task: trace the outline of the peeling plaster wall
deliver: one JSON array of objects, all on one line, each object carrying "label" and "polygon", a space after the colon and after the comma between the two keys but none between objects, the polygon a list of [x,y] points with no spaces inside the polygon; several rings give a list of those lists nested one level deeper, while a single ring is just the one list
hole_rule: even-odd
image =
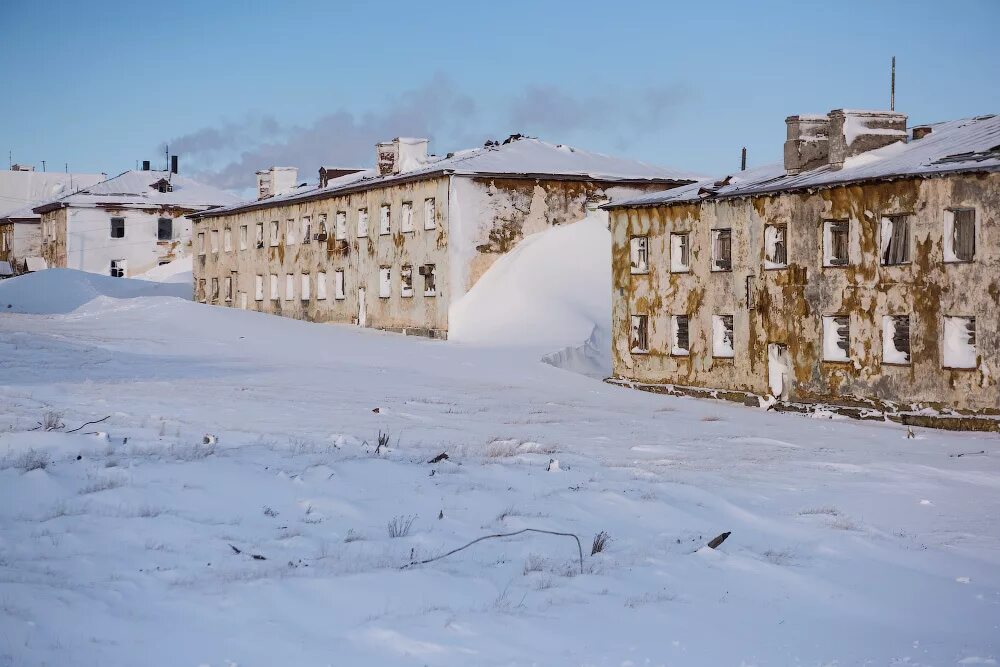
[{"label": "peeling plaster wall", "polygon": [[50,268],[66,268],[67,254],[67,230],[68,208],[59,208],[41,215],[41,254]]},{"label": "peeling plaster wall", "polygon": [[13,230],[13,249],[11,255],[12,261],[22,262],[24,258],[34,256],[42,256],[42,249],[41,226],[40,222],[12,222]]},{"label": "peeling plaster wall", "polygon": [[0,223],[0,249],[0,261],[14,263],[14,250],[13,245],[14,227],[13,223],[8,222],[6,223]]},{"label": "peeling plaster wall", "polygon": [[[615,211],[612,216],[614,303],[613,365],[615,377],[651,383],[675,384],[768,394],[767,345],[776,342],[787,346],[792,363],[790,400],[848,402],[858,399],[992,411],[1000,410],[1000,333],[998,327],[1000,292],[1000,174],[992,173],[862,184],[815,191]],[[976,316],[979,365],[972,370],[950,370],[942,367],[942,316]],[[944,211],[950,207],[974,207],[977,211],[976,260],[955,265],[943,262]],[[900,266],[879,265],[879,219],[889,214],[910,214],[911,263]],[[910,314],[911,364],[892,365],[882,362],[882,316]],[[822,361],[822,316],[850,316],[850,363]],[[849,220],[851,235],[848,267],[823,267],[823,220]],[[788,268],[764,270],[764,224],[788,225]],[[713,314],[733,314],[735,358],[712,359],[711,320]],[[732,228],[732,272],[711,272],[711,229]],[[669,268],[669,233],[691,232],[691,273],[671,274]],[[690,315],[690,355],[673,357],[669,353],[669,315]],[[630,275],[629,238],[649,236],[650,272],[644,275]],[[650,352],[636,355],[629,351],[630,314],[647,314]],[[752,293],[748,309],[747,279]]]}]

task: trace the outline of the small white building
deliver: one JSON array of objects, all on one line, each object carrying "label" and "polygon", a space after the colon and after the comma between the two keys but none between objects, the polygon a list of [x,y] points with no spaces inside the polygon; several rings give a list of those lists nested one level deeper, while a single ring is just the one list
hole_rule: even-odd
[{"label": "small white building", "polygon": [[190,253],[191,223],[188,215],[215,207],[234,204],[240,200],[235,195],[169,171],[127,171],[97,184],[35,207],[33,211],[41,216],[41,253],[49,267],[70,268],[119,277],[137,275]]}]

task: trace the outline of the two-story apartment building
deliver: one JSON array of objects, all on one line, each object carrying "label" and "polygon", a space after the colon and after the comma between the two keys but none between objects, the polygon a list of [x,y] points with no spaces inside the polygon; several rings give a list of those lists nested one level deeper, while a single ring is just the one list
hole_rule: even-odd
[{"label": "two-story apartment building", "polygon": [[826,115],[788,117],[784,163],[612,204],[614,300],[613,381],[648,385],[654,391],[690,390],[735,398],[772,397],[780,403],[826,403],[871,407],[884,413],[931,408],[1000,412],[1000,116],[990,115],[908,128],[900,113],[835,110]]},{"label": "two-story apartment building", "polygon": [[611,201],[691,183],[694,178],[675,171],[515,135],[503,142],[441,156],[427,155],[427,140],[401,138],[376,145],[376,169],[359,170],[329,167],[321,169],[319,186],[296,187],[287,167],[258,172],[259,200],[194,214],[194,271],[196,300],[321,322],[338,322],[446,338],[450,303],[463,295],[494,262],[526,235],[585,218],[588,203]]}]

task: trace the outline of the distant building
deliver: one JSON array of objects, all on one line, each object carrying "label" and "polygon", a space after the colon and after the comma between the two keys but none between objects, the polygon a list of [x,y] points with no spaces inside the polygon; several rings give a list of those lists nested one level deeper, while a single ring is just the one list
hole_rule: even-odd
[{"label": "distant building", "polygon": [[69,268],[119,277],[138,275],[190,252],[191,230],[190,214],[211,208],[232,204],[240,200],[232,194],[168,171],[129,171],[71,194],[36,206],[31,210],[41,216],[41,254],[49,267]]},{"label": "distant building", "polygon": [[470,289],[491,264],[529,234],[582,219],[590,206],[693,182],[688,174],[515,135],[504,141],[439,157],[427,154],[427,140],[400,138],[376,145],[376,170],[322,167],[319,186],[295,187],[296,173],[285,167],[257,173],[260,200],[194,214],[195,294],[198,300],[320,322],[338,322],[438,337],[447,336],[449,305]]},{"label": "distant building", "polygon": [[732,174],[721,179],[609,204],[613,237],[613,377],[623,382],[649,384],[653,390],[695,389],[736,398],[770,395],[789,403],[832,403],[892,412],[929,406],[1000,413],[1000,116],[990,115],[908,128],[901,113],[834,110],[825,116],[789,116],[783,163]]}]

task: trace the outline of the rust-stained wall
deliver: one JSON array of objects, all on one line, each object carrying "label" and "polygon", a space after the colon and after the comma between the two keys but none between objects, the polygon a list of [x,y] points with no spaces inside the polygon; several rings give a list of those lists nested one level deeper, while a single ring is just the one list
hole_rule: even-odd
[{"label": "rust-stained wall", "polygon": [[67,231],[68,209],[62,208],[41,214],[41,255],[49,268],[65,267],[67,259]]},{"label": "rust-stained wall", "polygon": [[[959,175],[834,187],[813,192],[791,193],[613,211],[613,361],[615,377],[645,382],[731,389],[768,395],[767,345],[772,342],[787,345],[792,363],[791,400],[846,402],[856,399],[993,411],[1000,409],[1000,326],[1000,173]],[[966,370],[944,369],[942,362],[942,316],[976,316],[978,368]],[[977,212],[976,257],[971,263],[944,263],[943,241],[945,210],[951,207],[974,207]],[[899,266],[879,265],[879,220],[890,214],[911,214],[911,263]],[[908,366],[882,363],[882,316],[910,314],[911,362]],[[850,363],[822,361],[822,316],[847,314],[850,318]],[[851,235],[848,267],[823,267],[823,220],[849,220]],[[788,225],[788,267],[781,269],[764,269],[764,224]],[[734,315],[734,359],[712,357],[711,322],[713,313]],[[711,272],[711,229],[732,228],[732,272]],[[691,272],[671,274],[669,268],[669,233],[691,232]],[[690,355],[669,355],[669,315],[686,314],[690,317]],[[629,238],[644,235],[649,236],[649,274],[630,274]],[[649,353],[633,353],[629,350],[630,314],[648,315]],[[747,279],[753,292],[748,308]]]},{"label": "rust-stained wall", "polygon": [[13,248],[14,226],[12,222],[0,223],[0,261],[10,262],[13,263]]}]

